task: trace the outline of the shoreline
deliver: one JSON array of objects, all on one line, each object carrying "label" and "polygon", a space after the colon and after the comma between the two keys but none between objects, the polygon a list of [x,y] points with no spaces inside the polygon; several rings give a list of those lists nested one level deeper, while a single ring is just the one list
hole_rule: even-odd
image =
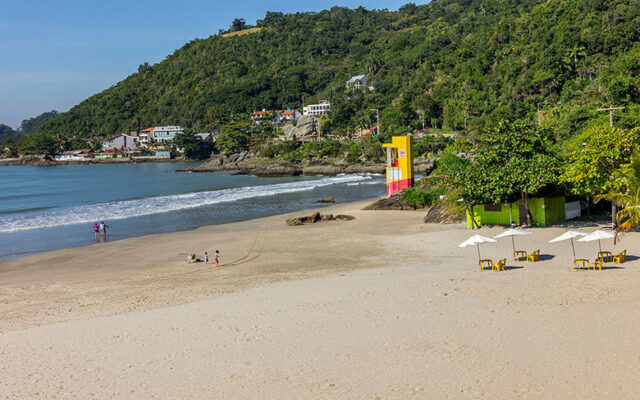
[{"label": "shoreline", "polygon": [[283,211],[259,217],[253,217],[241,218],[237,220],[217,223],[193,226],[161,233],[149,234],[138,234],[131,236],[118,239],[113,236],[106,242],[102,242],[96,243],[92,241],[74,246],[40,250],[39,249],[23,251],[15,253],[0,254],[0,262],[19,259],[63,250],[79,248],[90,246],[116,242],[149,236],[169,234],[179,232],[184,232],[195,231],[199,229],[228,224],[239,223],[265,218],[284,216],[294,214],[306,215],[316,211],[326,210],[326,208],[338,205],[345,205],[363,202],[367,204],[377,201],[378,197],[368,199],[341,203],[326,203],[319,198],[312,206],[296,211]]}]

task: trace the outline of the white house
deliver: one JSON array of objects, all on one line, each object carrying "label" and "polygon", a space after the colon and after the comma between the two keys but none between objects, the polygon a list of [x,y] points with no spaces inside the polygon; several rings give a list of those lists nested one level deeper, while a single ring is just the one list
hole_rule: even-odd
[{"label": "white house", "polygon": [[102,143],[102,149],[105,150],[110,149],[114,149],[134,151],[138,149],[138,145],[134,137],[126,134],[121,134],[105,139]]},{"label": "white house", "polygon": [[271,110],[263,109],[263,110],[254,112],[251,117],[254,122],[259,123],[264,122],[275,123],[279,124],[287,120],[292,120],[297,119],[303,115],[296,109],[278,110]]},{"label": "white house", "polygon": [[355,76],[351,78],[347,81],[346,86],[348,89],[352,89],[356,90],[362,88],[367,87],[368,79],[366,75],[358,75],[360,76]]},{"label": "white house", "polygon": [[148,144],[153,137],[156,143],[164,143],[162,142],[173,140],[177,134],[183,132],[183,128],[179,126],[158,126],[153,128],[149,128],[141,130],[138,136],[140,143],[144,144]]},{"label": "white house", "polygon": [[322,100],[319,104],[312,104],[303,107],[303,115],[307,115],[318,116],[326,115],[329,111],[331,106],[330,102],[326,100]]}]

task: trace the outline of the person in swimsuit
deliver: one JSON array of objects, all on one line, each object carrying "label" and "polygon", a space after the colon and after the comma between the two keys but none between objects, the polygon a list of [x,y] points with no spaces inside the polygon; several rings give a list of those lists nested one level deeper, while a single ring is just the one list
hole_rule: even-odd
[{"label": "person in swimsuit", "polygon": [[106,228],[109,226],[105,224],[104,221],[102,221],[99,226],[101,234],[102,234],[103,241],[106,241],[107,239]]},{"label": "person in swimsuit", "polygon": [[99,227],[98,223],[95,223],[93,226],[94,231],[95,241],[98,242],[99,240]]}]

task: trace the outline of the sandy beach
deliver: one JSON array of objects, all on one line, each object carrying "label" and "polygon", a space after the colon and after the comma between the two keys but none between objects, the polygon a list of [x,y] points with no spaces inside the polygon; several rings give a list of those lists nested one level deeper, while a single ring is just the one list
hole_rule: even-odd
[{"label": "sandy beach", "polygon": [[[322,208],[321,212],[352,214],[357,219],[290,227],[284,221],[303,212],[166,234],[139,237],[0,262],[0,398],[249,399],[566,399],[637,398],[640,339],[640,270],[638,233],[626,234],[616,246],[608,240],[602,247],[615,252],[627,249],[632,258],[618,267],[608,263],[602,271],[573,271],[570,242],[546,243],[567,229],[563,227],[529,229],[534,235],[516,238],[517,247],[526,251],[541,249],[542,260],[536,263],[510,262],[511,239],[481,246],[482,258],[508,258],[506,272],[478,271],[476,249],[456,247],[473,233],[462,225],[423,224],[423,211],[361,211],[367,201]],[[187,253],[212,253],[219,248],[223,266],[186,263]],[[598,243],[576,243],[577,256],[594,260]],[[504,228],[482,228],[481,235],[494,236]],[[577,229],[592,232],[596,225]]]}]

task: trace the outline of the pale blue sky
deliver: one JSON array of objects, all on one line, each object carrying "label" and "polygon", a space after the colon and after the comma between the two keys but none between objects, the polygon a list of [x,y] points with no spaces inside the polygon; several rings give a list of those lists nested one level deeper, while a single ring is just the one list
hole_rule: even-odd
[{"label": "pale blue sky", "polygon": [[409,0],[347,0],[327,2],[315,1],[271,0],[267,1],[247,0],[223,1],[189,0],[182,1],[146,0],[58,0],[0,0],[0,122],[15,127],[24,119],[52,110],[65,111],[82,100],[111,86],[137,70],[140,63],[156,63],[191,39],[204,38],[217,33],[219,29],[227,29],[234,18],[243,18],[250,24],[263,17],[266,11],[295,12],[300,11],[316,11],[337,5],[353,8],[361,5],[369,9],[397,9]]}]

